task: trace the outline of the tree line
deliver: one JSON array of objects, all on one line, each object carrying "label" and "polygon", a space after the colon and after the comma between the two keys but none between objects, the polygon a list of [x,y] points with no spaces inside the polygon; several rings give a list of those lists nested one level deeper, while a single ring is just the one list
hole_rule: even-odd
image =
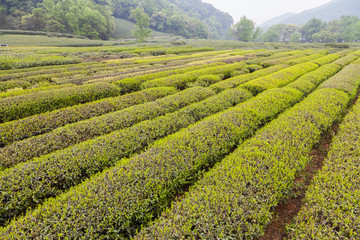
[{"label": "tree line", "polygon": [[360,41],[360,17],[345,15],[340,18],[329,22],[325,22],[319,19],[315,18],[310,19],[306,24],[299,26],[291,24],[277,24],[272,26],[266,31],[255,27],[255,22],[243,16],[239,22],[238,22],[231,27],[230,32],[231,37],[238,40],[247,42],[251,41],[274,42],[321,42],[325,43],[334,42],[355,42]]},{"label": "tree line", "polygon": [[221,38],[226,35],[228,28],[233,24],[233,20],[231,16],[218,10],[211,5],[198,0],[2,0],[0,4],[0,15],[1,29],[17,29],[39,31],[70,33],[88,37],[95,39],[109,39],[112,35],[114,31],[114,26],[113,17],[120,18],[135,22],[135,18],[131,16],[132,10],[139,8],[149,17],[149,25],[152,29],[181,36],[188,38]]}]

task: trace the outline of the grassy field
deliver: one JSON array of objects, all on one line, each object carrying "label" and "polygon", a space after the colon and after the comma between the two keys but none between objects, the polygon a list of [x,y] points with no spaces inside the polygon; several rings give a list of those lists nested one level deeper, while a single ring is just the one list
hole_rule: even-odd
[{"label": "grassy field", "polygon": [[[358,210],[360,186],[357,164],[360,126],[359,121],[360,51],[355,44],[347,49],[333,48],[320,44],[245,43],[230,41],[185,40],[164,35],[168,42],[160,46],[161,34],[149,44],[138,45],[133,43],[120,47],[115,41],[95,41],[83,39],[9,35],[0,35],[0,42],[13,40],[12,46],[0,48],[0,239],[257,239],[358,239],[360,235],[360,214]],[[175,41],[185,41],[187,45],[175,46]],[[131,27],[118,34],[129,34]]]}]

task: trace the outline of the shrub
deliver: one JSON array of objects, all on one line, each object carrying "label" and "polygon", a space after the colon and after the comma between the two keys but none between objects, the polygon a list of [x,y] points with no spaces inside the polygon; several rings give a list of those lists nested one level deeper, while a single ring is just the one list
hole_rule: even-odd
[{"label": "shrub", "polygon": [[6,98],[4,99],[0,99],[0,123],[18,119],[37,114],[65,107],[88,102],[108,97],[119,95],[120,93],[117,87],[113,85],[105,83],[97,83],[95,84],[91,84],[73,87],[52,90],[44,92]]},{"label": "shrub", "polygon": [[292,83],[291,83],[286,87],[291,87],[297,89],[301,91],[305,94],[307,94],[313,91],[317,86],[330,77],[334,75],[339,71],[341,70],[341,67],[336,64],[332,63],[330,64],[324,65],[313,71],[305,74]]},{"label": "shrub", "polygon": [[309,62],[311,63],[315,63],[319,65],[320,66],[330,63],[342,57],[342,55],[338,54],[331,54],[324,56],[313,60]]},{"label": "shrub", "polygon": [[233,71],[242,69],[247,64],[241,63],[228,64],[221,66],[211,67],[190,72],[185,73],[180,75],[175,75],[168,77],[161,78],[145,82],[140,85],[142,89],[153,87],[162,86],[172,86],[177,88],[182,89],[186,88],[189,84],[193,83],[199,76],[206,75],[223,74],[225,79],[226,78],[230,77]]},{"label": "shrub", "polygon": [[135,239],[161,239],[174,236],[180,239],[185,238],[195,239],[199,238],[210,239],[258,239],[264,232],[265,226],[270,222],[272,210],[280,201],[284,199],[293,184],[297,171],[302,170],[309,160],[309,155],[313,147],[320,138],[323,131],[329,128],[346,107],[349,99],[347,95],[339,91],[331,89],[323,89],[312,94],[302,102],[284,113],[267,125],[252,138],[244,143],[230,155],[212,169],[197,183],[193,186],[185,196],[177,202],[152,225],[141,232]]},{"label": "shrub", "polygon": [[121,88],[121,92],[123,93],[127,93],[140,90],[140,87],[143,82],[149,81],[154,79],[159,78],[165,77],[171,75],[182,74],[190,71],[194,71],[200,69],[202,69],[207,66],[210,67],[222,65],[225,65],[225,63],[214,63],[210,64],[195,66],[173,70],[165,71],[137,76],[136,77],[128,78],[112,82]]},{"label": "shrub", "polygon": [[[0,137],[0,145],[7,145],[13,142],[18,141],[33,136],[48,132],[59,127],[98,116],[115,111],[118,111],[134,105],[150,102],[155,100],[175,93],[177,91],[173,88],[155,88],[111,98],[103,99],[84,104],[77,105],[36,115],[14,121],[4,123],[0,125],[0,132],[4,133]],[[1,153],[4,150],[0,150]]]},{"label": "shrub", "polygon": [[337,89],[343,91],[347,93],[351,96],[352,99],[355,98],[358,88],[360,84],[360,69],[358,65],[356,64],[351,64],[347,66],[344,69],[334,76],[327,81],[320,85],[319,88],[330,88]]},{"label": "shrub", "polygon": [[233,88],[245,83],[251,80],[271,74],[286,68],[290,66],[284,64],[282,65],[278,65],[256,71],[252,73],[233,77],[220,82],[214,84],[209,87],[216,92],[220,92],[225,90],[226,89]]},{"label": "shrub", "polygon": [[223,79],[223,75],[206,75],[198,77],[195,83],[195,85],[201,86],[203,87],[207,87],[211,85],[212,84],[219,82]]},{"label": "shrub", "polygon": [[350,48],[349,44],[343,43],[328,43],[324,45],[327,47],[338,48]]},{"label": "shrub", "polygon": [[304,74],[313,70],[319,67],[313,63],[302,63],[279,71],[275,73],[262,77],[252,80],[241,85],[243,88],[247,89],[253,93],[253,94],[257,94],[267,89],[281,87],[286,85],[292,82],[296,79]]},{"label": "shrub", "polygon": [[[57,237],[59,232],[66,233],[67,238],[126,238],[132,236],[139,227],[151,220],[166,208],[174,195],[183,187],[196,179],[201,172],[230,152],[241,141],[250,135],[262,124],[290,106],[301,98],[301,93],[296,90],[275,89],[267,91],[252,99],[231,109],[212,116],[188,128],[154,143],[147,151],[128,160],[121,161],[115,166],[94,177],[55,199],[50,200],[34,211],[29,212],[26,216],[14,221],[7,227],[1,230],[1,237],[9,239],[14,238],[34,238],[44,236],[51,238]],[[3,178],[8,186],[12,188],[21,183],[9,184],[9,177],[20,177],[7,171],[8,177]],[[114,148],[105,147],[107,151],[90,151],[94,153],[99,152],[104,159]],[[55,193],[56,191],[41,190],[42,193]],[[25,208],[29,204],[20,203],[21,208]],[[21,180],[29,181],[26,174]],[[12,195],[19,194],[13,191],[9,191]],[[91,168],[86,168],[86,172],[91,172]],[[34,196],[29,198],[30,199],[40,199]],[[43,189],[34,186],[31,189]],[[12,204],[6,204],[4,210]],[[66,174],[68,180],[73,179]],[[112,142],[115,142],[116,138],[112,138]],[[81,153],[77,149],[74,153]],[[84,153],[87,159],[89,154]],[[5,212],[10,215],[9,209]]]},{"label": "shrub", "polygon": [[[173,113],[150,120],[142,122],[129,128],[114,132],[108,135],[93,140],[87,141],[73,147],[47,155],[25,164],[21,164],[0,174],[0,178],[7,179],[5,185],[8,192],[11,192],[11,197],[4,199],[4,204],[0,210],[2,218],[1,224],[24,211],[29,207],[33,207],[43,201],[48,197],[55,196],[70,187],[79,183],[86,178],[95,173],[115,164],[119,160],[141,150],[149,144],[160,138],[175,132],[196,122],[205,117],[233,106],[250,98],[251,94],[245,90],[241,89],[237,89],[227,91],[221,94],[191,105]],[[199,88],[192,90],[187,91],[195,93],[199,92]],[[19,184],[23,186],[22,190],[15,187]],[[72,177],[68,177],[70,172]],[[34,178],[39,180],[34,182]],[[204,88],[203,93],[207,92]]]},{"label": "shrub", "polygon": [[351,113],[349,113],[341,124],[339,132],[334,138],[322,170],[317,174],[306,192],[302,207],[291,227],[290,237],[293,239],[358,239],[360,235],[359,200],[358,196],[360,195],[359,158],[360,154],[359,149],[359,141],[360,103],[358,100]]},{"label": "shrub", "polygon": [[344,67],[350,63],[356,60],[357,58],[358,60],[358,56],[353,54],[350,54],[345,57],[339,59],[335,61],[334,62],[334,63],[340,65],[338,66]]}]

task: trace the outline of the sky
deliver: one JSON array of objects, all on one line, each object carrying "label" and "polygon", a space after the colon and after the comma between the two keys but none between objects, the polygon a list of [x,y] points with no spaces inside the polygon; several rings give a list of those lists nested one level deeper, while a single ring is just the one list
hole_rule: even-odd
[{"label": "sky", "polygon": [[297,13],[322,5],[331,1],[332,0],[201,0],[204,2],[211,3],[215,7],[230,14],[234,18],[235,23],[239,21],[242,16],[245,16],[249,19],[253,20],[258,25],[274,17],[276,17],[288,12]]}]

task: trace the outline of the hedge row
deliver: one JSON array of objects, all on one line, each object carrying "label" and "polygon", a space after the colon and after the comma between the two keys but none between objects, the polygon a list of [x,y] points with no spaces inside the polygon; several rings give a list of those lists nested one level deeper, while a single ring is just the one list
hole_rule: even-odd
[{"label": "hedge row", "polygon": [[304,52],[299,50],[293,50],[295,51],[278,52],[277,52],[270,56],[268,56],[252,59],[245,61],[248,64],[260,64],[265,61],[270,60],[281,58],[289,56],[299,54]]},{"label": "hedge row", "polygon": [[337,64],[342,67],[344,67],[350,63],[350,62],[355,61],[358,57],[359,56],[352,54],[350,54],[345,57],[339,59],[333,62],[333,63]]},{"label": "hedge row", "polygon": [[336,54],[331,54],[315,59],[311,61],[309,61],[310,63],[314,63],[320,66],[330,63],[342,57],[342,55],[335,53]]},{"label": "hedge row", "polygon": [[14,69],[21,68],[27,68],[39,66],[54,65],[72,64],[79,63],[82,61],[80,58],[70,57],[56,56],[32,55],[30,54],[23,57],[7,56],[3,56],[0,60],[0,70]]},{"label": "hedge row", "polygon": [[311,63],[304,63],[289,67],[269,75],[252,80],[245,83],[241,85],[243,88],[247,89],[253,93],[256,94],[268,89],[273,88],[281,87],[286,85],[292,82],[299,77],[306,73],[318,68],[318,65]]},{"label": "hedge row", "polygon": [[307,94],[313,91],[319,85],[330,77],[334,75],[341,70],[340,66],[334,63],[329,63],[331,64],[324,65],[313,71],[305,74],[299,78],[295,81],[287,85],[287,87],[291,87],[297,89],[301,91],[305,94]]},{"label": "hedge row", "polygon": [[120,94],[119,89],[113,85],[105,83],[98,83],[96,84],[92,84],[72,87],[52,90],[40,93],[34,93],[22,96],[18,96],[0,99],[0,123],[18,119],[45,112],[65,107],[109,97],[115,96]]},{"label": "hedge row", "polygon": [[37,157],[59,150],[96,137],[110,133],[110,132],[125,128],[142,121],[146,120],[178,110],[180,108],[204,99],[216,93],[208,89],[198,87],[159,99],[152,102],[148,102],[96,117],[64,126],[47,133],[19,141],[0,149],[0,169],[10,167],[21,162],[25,162]]},{"label": "hedge row", "polygon": [[329,88],[338,89],[344,91],[349,94],[351,98],[355,98],[360,82],[360,69],[358,65],[356,64],[351,64],[347,66],[341,71],[330,79],[319,86],[319,88]]},{"label": "hedge row", "polygon": [[[55,199],[51,199],[27,215],[13,222],[7,227],[0,230],[0,236],[10,239],[41,238],[58,238],[64,236],[69,238],[108,239],[130,237],[144,224],[151,220],[165,209],[173,197],[185,186],[196,179],[204,170],[229,153],[237,144],[250,135],[261,125],[299,100],[302,95],[299,91],[292,89],[274,89],[265,92],[254,98],[229,110],[212,116],[192,126],[156,142],[145,152],[126,160],[120,161],[117,165],[94,177]],[[12,188],[21,183],[9,184],[9,180],[20,173],[12,174],[7,173],[9,177],[3,178],[5,184]],[[8,194],[18,194],[13,190],[9,190]],[[72,178],[66,172],[62,177]],[[34,186],[33,189],[41,189]],[[48,189],[43,193],[49,193]],[[23,202],[19,206],[25,206]],[[25,174],[22,178],[27,178]],[[31,181],[34,185],[36,181]]]},{"label": "hedge row", "polygon": [[3,82],[0,82],[0,93],[6,91],[10,89],[19,88],[23,88],[25,89],[31,86],[32,84],[30,82],[22,80],[21,80],[16,79],[7,81]]},{"label": "hedge row", "polygon": [[290,61],[286,62],[286,64],[288,64],[292,66],[298,64],[306,62],[322,57],[328,53],[328,51],[320,51],[320,53],[312,54],[308,56],[303,56],[305,57],[291,59]]},{"label": "hedge row", "polygon": [[30,93],[47,91],[50,90],[63,88],[68,87],[72,87],[75,85],[73,84],[64,84],[62,85],[51,85],[39,87],[32,88],[26,89],[14,89],[14,90],[1,93],[0,94],[0,99],[4,98],[17,96],[30,94]]},{"label": "hedge row", "polygon": [[263,67],[267,67],[276,65],[281,64],[285,64],[289,62],[291,62],[291,60],[298,59],[300,59],[309,55],[306,53],[299,53],[301,54],[291,55],[293,56],[288,56],[281,58],[273,59],[264,61],[259,64],[263,66]]},{"label": "hedge row", "polygon": [[345,93],[331,89],[324,89],[315,92],[299,104],[287,111],[262,129],[252,138],[244,143],[234,152],[217,165],[189,190],[185,197],[176,203],[153,224],[142,231],[135,239],[163,239],[167,238],[192,239],[258,239],[264,232],[264,228],[271,220],[273,208],[284,198],[291,189],[297,172],[302,169],[310,159],[309,155],[313,147],[319,140],[323,131],[329,128],[347,106],[349,98]]},{"label": "hedge row", "polygon": [[[139,151],[157,139],[164,137],[196,122],[203,118],[233,106],[253,96],[244,89],[230,90],[197,103],[191,105],[173,113],[158,117],[152,120],[145,121],[133,126],[90,141],[84,142],[73,147],[44,156],[26,164],[21,164],[0,174],[0,184],[9,194],[1,198],[4,204],[1,207],[2,224],[7,220],[19,214],[24,211],[29,207],[33,207],[51,196],[56,196],[66,189],[79,183],[83,180],[95,173],[100,171],[107,167],[112,166],[123,157],[127,157],[134,153]],[[17,186],[22,186],[20,190]]]},{"label": "hedge row", "polygon": [[307,191],[303,203],[301,211],[297,215],[295,222],[291,227],[290,235],[291,239],[360,239],[360,214],[359,210],[360,202],[360,164],[359,166],[360,151],[359,147],[360,143],[359,135],[360,129],[360,103],[358,100],[352,112],[347,115],[340,127],[339,133],[334,138],[327,158],[322,169],[314,179]]},{"label": "hedge row", "polygon": [[238,62],[233,64],[228,64],[221,66],[211,67],[194,71],[184,73],[184,74],[170,76],[149,81],[142,83],[140,87],[143,89],[147,88],[163,86],[171,86],[175,87],[179,89],[183,89],[187,87],[187,85],[193,83],[199,77],[203,75],[216,74],[214,75],[223,74],[225,78],[231,77],[231,74],[233,71],[240,70],[246,66],[246,63]]},{"label": "hedge row", "polygon": [[266,76],[281,70],[289,67],[288,65],[282,64],[283,65],[278,65],[256,71],[249,74],[241,75],[226,79],[226,80],[217,83],[210,86],[210,88],[216,92],[220,92],[225,90],[226,89],[233,88],[245,83],[251,80]]},{"label": "hedge row", "polygon": [[219,62],[210,64],[194,66],[174,70],[164,71],[159,72],[150,74],[142,75],[130,78],[128,78],[113,82],[115,84],[121,88],[123,93],[125,93],[140,90],[140,85],[144,82],[156,79],[157,78],[162,78],[170,75],[174,75],[181,74],[191,71],[202,69],[208,66],[208,67],[212,67],[221,65],[225,65],[225,63],[222,63]]},{"label": "hedge row", "polygon": [[165,87],[167,88],[154,88],[141,91],[116,97],[103,99],[87,103],[48,112],[13,121],[0,124],[0,132],[2,133],[0,137],[0,146],[7,145],[20,140],[48,132],[52,130],[66,125],[102,115],[108,113],[121,110],[131,106],[148,102],[173,94],[177,91],[173,88]]}]

